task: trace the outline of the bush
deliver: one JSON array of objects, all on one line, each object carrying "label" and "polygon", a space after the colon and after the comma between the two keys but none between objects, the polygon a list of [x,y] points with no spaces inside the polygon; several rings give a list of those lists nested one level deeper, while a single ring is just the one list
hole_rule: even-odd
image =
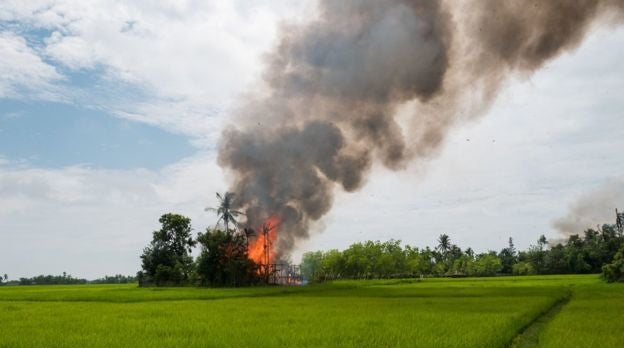
[{"label": "bush", "polygon": [[469,271],[469,274],[477,276],[493,276],[497,274],[502,268],[502,263],[500,259],[495,255],[489,254],[483,254],[478,256],[476,260],[470,263],[468,267]]},{"label": "bush", "polygon": [[604,265],[602,268],[603,274],[603,278],[608,282],[624,282],[624,245],[623,243],[619,250],[614,257],[612,263]]},{"label": "bush", "polygon": [[531,263],[525,262],[520,262],[512,266],[513,274],[516,275],[533,275],[537,273]]}]

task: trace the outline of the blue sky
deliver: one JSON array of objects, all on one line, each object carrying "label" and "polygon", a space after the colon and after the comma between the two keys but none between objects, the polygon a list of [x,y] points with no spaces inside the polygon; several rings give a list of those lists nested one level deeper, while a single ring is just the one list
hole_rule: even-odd
[{"label": "blue sky", "polygon": [[196,151],[186,136],[169,132],[158,127],[119,118],[99,110],[79,107],[75,105],[42,101],[29,101],[9,100],[0,100],[0,149],[5,160],[31,166],[50,168],[60,168],[73,165],[83,165],[96,168],[119,169],[145,168],[156,170],[190,155]]},{"label": "blue sky", "polygon": [[[161,214],[172,211],[191,216],[196,233],[215,223],[203,207],[215,205],[214,192],[227,190],[228,177],[216,163],[220,129],[234,121],[230,115],[248,91],[259,89],[264,56],[273,45],[282,22],[306,21],[314,11],[314,1],[263,0],[250,3],[242,0],[133,2],[97,0],[87,2],[66,0],[7,0],[0,3],[0,246],[0,271],[13,278],[66,271],[77,276],[95,277],[116,273],[133,274],[138,270],[140,250],[147,244]],[[552,239],[561,237],[561,226],[573,230],[610,219],[615,205],[624,209],[624,162],[619,154],[624,146],[624,97],[624,30],[620,27],[596,28],[579,48],[556,59],[531,76],[512,76],[492,107],[483,116],[453,129],[437,157],[413,164],[403,172],[392,172],[376,166],[362,191],[350,194],[338,191],[333,211],[314,226],[312,238],[299,244],[293,256],[294,261],[306,250],[340,248],[365,239],[398,239],[415,246],[433,245],[440,232],[449,234],[453,242],[481,251],[503,248],[511,235],[520,249],[530,246],[541,233]]]},{"label": "blue sky", "polygon": [[[111,77],[103,64],[97,62],[90,66],[74,68],[43,54],[38,54],[42,64],[47,65],[57,73],[55,85],[50,88],[55,95],[44,97],[36,95],[41,92],[25,84],[13,84],[15,93],[12,97],[0,99],[0,155],[10,162],[48,168],[60,168],[73,165],[82,165],[96,168],[119,169],[145,168],[156,170],[193,154],[197,149],[190,142],[188,136],[179,132],[173,132],[158,126],[121,118],[115,114],[114,104],[150,99],[149,94],[142,85]],[[13,21],[0,21],[0,31],[21,37],[27,46],[35,52],[43,50],[57,31],[17,20]]]}]

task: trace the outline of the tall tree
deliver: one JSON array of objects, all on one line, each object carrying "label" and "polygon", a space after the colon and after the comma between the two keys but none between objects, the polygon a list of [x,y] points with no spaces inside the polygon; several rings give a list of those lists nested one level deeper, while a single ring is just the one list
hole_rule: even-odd
[{"label": "tall tree", "polygon": [[197,238],[198,242],[201,246],[201,252],[197,259],[197,272],[199,282],[203,285],[216,285],[239,286],[250,285],[260,281],[258,266],[253,261],[248,258],[246,237],[241,234],[228,233],[218,230],[208,230],[204,233],[199,233]]},{"label": "tall tree", "polygon": [[438,244],[437,249],[444,254],[446,254],[450,248],[451,247],[450,238],[449,236],[445,234],[441,234],[438,239]]},{"label": "tall tree", "polygon": [[507,274],[513,273],[513,267],[517,260],[516,255],[516,251],[515,247],[513,243],[513,239],[510,237],[508,241],[508,247],[501,250],[498,256],[501,260],[502,266],[501,272]]},{"label": "tall tree", "polygon": [[549,243],[544,235],[541,235],[538,240],[538,245],[541,251],[542,250],[546,247],[546,245]]},{"label": "tall tree", "polygon": [[154,283],[158,285],[180,284],[188,281],[191,273],[193,260],[190,254],[192,247],[196,244],[191,235],[191,220],[184,216],[170,213],[162,216],[159,221],[162,225],[161,229],[153,232],[153,238],[149,246],[145,248],[141,256],[143,272],[139,272],[139,283]]},{"label": "tall tree", "polygon": [[213,207],[209,207],[204,210],[216,212],[217,216],[218,216],[217,225],[222,221],[224,222],[226,234],[230,232],[229,228],[229,224],[233,224],[235,228],[238,226],[237,217],[244,214],[243,213],[234,209],[234,200],[235,194],[232,192],[227,192],[223,195],[219,194],[221,193],[216,193],[216,196],[219,202],[218,207],[214,208]]},{"label": "tall tree", "polygon": [[323,254],[320,250],[315,252],[307,252],[302,255],[301,263],[300,267],[302,275],[307,281],[313,282],[323,280],[319,277],[322,273],[321,265],[323,258]]}]

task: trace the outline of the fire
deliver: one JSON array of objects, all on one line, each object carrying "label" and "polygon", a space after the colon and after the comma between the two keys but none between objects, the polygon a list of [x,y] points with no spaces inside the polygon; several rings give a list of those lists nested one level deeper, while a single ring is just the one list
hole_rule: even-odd
[{"label": "fire", "polygon": [[274,242],[275,242],[280,221],[278,217],[274,215],[268,218],[260,228],[256,229],[256,239],[248,245],[248,257],[255,262],[266,266],[274,262],[275,258]]}]

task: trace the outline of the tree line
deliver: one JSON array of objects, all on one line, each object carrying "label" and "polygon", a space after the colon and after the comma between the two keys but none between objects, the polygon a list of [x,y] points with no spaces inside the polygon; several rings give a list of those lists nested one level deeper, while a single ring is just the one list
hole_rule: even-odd
[{"label": "tree line", "polygon": [[[228,218],[225,231],[215,228],[198,234],[196,238],[192,237],[191,220],[187,217],[177,214],[164,214],[160,219],[161,229],[154,231],[152,241],[143,251],[141,256],[142,270],[138,272],[137,276],[140,286],[169,286],[178,285],[221,286],[241,286],[259,284],[263,279],[260,275],[260,265],[248,258],[248,239],[250,234],[229,229],[229,224],[233,221]],[[197,244],[200,248],[200,253],[195,260],[190,253]]]},{"label": "tree line", "polygon": [[[5,283],[20,285],[50,284],[123,283],[138,282],[140,286],[198,285],[203,286],[240,286],[258,284],[266,280],[261,271],[261,266],[248,257],[249,238],[256,233],[250,229],[241,229],[236,218],[243,213],[233,209],[234,203],[234,194],[229,192],[222,195],[218,193],[219,207],[205,209],[218,213],[217,223],[213,229],[208,228],[194,239],[192,232],[191,219],[182,215],[170,213],[162,215],[159,220],[162,228],[152,233],[152,241],[145,247],[141,256],[141,269],[135,277],[119,275],[109,276],[91,281],[73,277],[64,272],[62,276],[44,275],[29,278],[21,278],[17,281],[7,282],[5,277]],[[201,247],[197,258],[192,257],[191,252],[195,246]],[[216,228],[222,222],[226,230]]]},{"label": "tree line", "polygon": [[13,280],[9,281],[7,274],[0,278],[0,285],[62,285],[85,284],[115,284],[136,283],[138,279],[134,276],[125,276],[120,274],[112,276],[104,276],[104,277],[92,280],[88,280],[83,278],[76,278],[64,272],[60,275],[40,275],[28,278],[26,277],[22,277],[17,280]]},{"label": "tree line", "polygon": [[[416,248],[409,245],[402,246],[401,241],[391,240],[386,242],[370,241],[356,243],[341,251],[337,250],[307,252],[302,256],[301,271],[304,279],[313,282],[341,279],[364,279],[410,277],[455,277],[509,275],[602,273],[607,281],[624,281],[624,238],[618,226],[606,224],[596,230],[588,229],[581,235],[572,235],[564,242],[551,246],[543,235],[525,251],[517,251],[510,237],[507,246],[499,251],[477,253],[471,248],[463,249],[453,243],[447,234],[440,235],[435,247]],[[193,238],[190,218],[181,215],[170,213],[162,215],[159,220],[161,228],[152,233],[152,239],[141,255],[141,268],[136,277],[117,275],[89,281],[64,274],[60,276],[45,275],[9,282],[23,285],[42,284],[128,283],[138,281],[140,286],[175,286],[186,285],[209,286],[243,286],[261,284],[267,279],[262,273],[262,266],[250,259],[248,253],[249,240],[255,233],[252,229],[240,229],[236,218],[244,214],[233,209],[233,193],[217,194],[220,205],[216,208],[206,208],[218,214],[217,223],[213,229],[208,228]],[[198,245],[200,250],[197,257],[192,257],[192,251]],[[7,274],[0,278],[0,284],[7,284]],[[216,228],[221,221],[225,230]]]},{"label": "tree line", "polygon": [[386,242],[370,241],[356,243],[341,251],[337,250],[307,252],[302,256],[301,270],[305,279],[315,282],[339,279],[364,279],[410,277],[451,277],[550,274],[568,274],[603,273],[606,279],[612,281],[623,280],[624,268],[624,238],[616,230],[615,225],[603,225],[599,231],[591,229],[586,230],[582,236],[572,234],[566,242],[549,247],[549,243],[543,235],[525,251],[517,251],[510,237],[507,246],[499,251],[475,253],[471,247],[464,250],[452,243],[450,237],[445,234],[440,235],[435,247],[416,248],[409,245],[402,246],[400,241],[392,240]]},{"label": "tree line", "polygon": [[[248,253],[249,240],[256,233],[251,229],[241,227],[237,220],[243,213],[234,209],[234,194],[228,191],[224,194],[216,194],[219,203],[216,208],[205,208],[217,214],[217,222],[213,229],[208,228],[193,238],[192,233],[191,219],[182,215],[170,213],[162,215],[159,221],[162,227],[152,233],[152,241],[143,251],[141,258],[141,270],[136,274],[140,286],[164,286],[179,285],[216,286],[245,286],[263,283],[267,280],[262,273],[262,266],[249,258]],[[195,246],[200,246],[199,255],[194,259],[191,254],[192,250]],[[216,228],[222,222],[225,230]]]}]

